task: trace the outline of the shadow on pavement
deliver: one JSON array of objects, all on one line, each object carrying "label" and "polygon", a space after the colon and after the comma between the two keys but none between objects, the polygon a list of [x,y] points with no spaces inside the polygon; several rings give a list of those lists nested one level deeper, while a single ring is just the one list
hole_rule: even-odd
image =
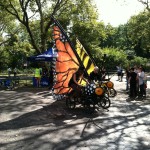
[{"label": "shadow on pavement", "polygon": [[[150,122],[148,118],[150,113],[149,104],[140,101],[129,102],[124,99],[122,101],[122,95],[126,97],[128,95],[123,95],[122,90],[118,90],[118,95],[111,100],[112,102],[111,106],[108,111],[101,109],[93,114],[89,114],[80,106],[73,110],[66,109],[65,101],[56,101],[51,98],[51,95],[47,89],[18,89],[15,91],[1,91],[0,94],[5,97],[0,97],[0,110],[3,115],[10,114],[10,119],[0,122],[0,131],[1,135],[9,136],[7,140],[2,142],[0,139],[1,144],[0,149],[13,149],[34,150],[32,149],[41,150],[45,150],[49,149],[54,150],[81,149],[111,149],[120,150],[125,148],[130,149],[136,150],[141,149],[148,150],[150,146],[145,144],[146,140],[148,142],[149,137],[148,137]],[[15,136],[18,131],[18,137]]]},{"label": "shadow on pavement", "polygon": [[[83,107],[78,107],[72,110],[71,109],[67,109],[65,105],[65,101],[55,101],[49,105],[43,106],[41,106],[41,109],[37,109],[37,110],[26,113],[8,121],[7,121],[0,123],[0,130],[6,130],[24,128],[34,126],[42,125],[47,124],[53,123],[54,124],[57,126],[65,124],[64,120],[68,120],[73,119],[73,120],[80,119],[85,118],[83,117],[90,118],[91,118],[91,116],[94,118],[100,115],[100,111],[99,113],[96,112],[92,114],[87,113]],[[27,104],[23,104],[20,108],[25,107],[30,104],[26,98],[26,100]],[[10,100],[7,104],[7,109],[8,109],[11,111],[13,110],[8,108],[13,107],[11,103],[9,107],[8,104],[9,106]],[[17,106],[18,108],[17,104],[14,104],[16,108]],[[105,110],[101,110],[102,112]]]}]

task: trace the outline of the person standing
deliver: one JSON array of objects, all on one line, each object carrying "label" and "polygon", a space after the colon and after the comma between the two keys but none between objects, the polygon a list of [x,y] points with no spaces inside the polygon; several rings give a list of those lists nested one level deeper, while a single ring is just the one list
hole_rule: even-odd
[{"label": "person standing", "polygon": [[42,69],[42,76],[44,77],[48,77],[48,70],[45,65]]},{"label": "person standing", "polygon": [[36,83],[36,87],[40,87],[40,84],[42,72],[41,68],[39,68],[39,65],[35,70],[35,75]]},{"label": "person standing", "polygon": [[11,71],[11,68],[8,68],[8,77],[10,77],[11,73],[12,69]]},{"label": "person standing", "polygon": [[49,88],[50,90],[53,86],[53,69],[54,68],[50,67],[49,74],[49,80],[50,84]]},{"label": "person standing", "polygon": [[145,75],[143,70],[142,67],[139,67],[138,77],[139,81],[139,85],[140,93],[139,93],[142,98],[144,93],[145,95],[144,82],[144,77]]},{"label": "person standing", "polygon": [[[137,76],[139,71],[139,66],[138,68],[136,64],[134,67],[134,72],[137,73]],[[139,81],[137,79],[136,88],[138,94],[139,92]]]},{"label": "person standing", "polygon": [[15,66],[14,71],[14,77],[16,77],[17,73],[17,68]]},{"label": "person standing", "polygon": [[143,97],[146,97],[146,93],[147,83],[147,78],[145,72],[146,71],[143,65],[140,65],[140,66],[142,69],[144,73],[144,88]]},{"label": "person standing", "polygon": [[130,73],[129,81],[130,87],[130,95],[128,95],[132,98],[135,98],[137,95],[136,85],[138,78],[137,73],[134,72],[134,68],[131,68]]},{"label": "person standing", "polygon": [[106,74],[106,70],[104,66],[103,66],[101,70],[101,80],[105,80]]},{"label": "person standing", "polygon": [[121,81],[122,68],[120,64],[119,66],[116,66],[117,70],[118,80],[116,81]]},{"label": "person standing", "polygon": [[129,68],[126,68],[126,72],[125,70],[126,76],[126,91],[130,90],[129,89],[129,84],[128,83],[130,75],[130,71]]}]

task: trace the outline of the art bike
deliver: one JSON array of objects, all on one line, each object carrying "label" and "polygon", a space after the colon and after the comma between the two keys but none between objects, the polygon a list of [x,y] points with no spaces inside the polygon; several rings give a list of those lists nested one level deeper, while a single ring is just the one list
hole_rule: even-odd
[{"label": "art bike", "polygon": [[87,52],[77,38],[76,42],[76,46],[74,46],[58,21],[52,16],[51,18],[54,23],[53,28],[53,37],[54,43],[53,50],[57,53],[57,57],[53,60],[54,83],[53,90],[53,95],[55,99],[63,100],[65,96],[66,102],[66,106],[73,109],[74,108],[79,104],[85,108],[91,111],[94,111],[96,107],[109,108],[111,103],[109,98],[108,89],[110,88],[106,88],[103,84],[98,84],[92,83],[87,85],[82,88],[80,96],[76,96],[74,95],[72,90],[68,85],[69,82],[73,74],[77,71],[80,66],[84,66],[85,70],[85,75],[88,76],[93,70],[96,65],[94,61]]},{"label": "art bike", "polygon": [[86,109],[90,112],[93,112],[94,111],[96,107],[101,107],[105,109],[109,108],[111,103],[111,102],[105,90],[101,87],[96,85],[97,84],[92,83],[90,84],[89,84],[85,86],[84,85],[81,91],[81,95],[80,96],[76,96],[75,91],[70,92],[67,96],[66,99],[66,106],[69,108],[73,109],[79,104],[80,104]]}]

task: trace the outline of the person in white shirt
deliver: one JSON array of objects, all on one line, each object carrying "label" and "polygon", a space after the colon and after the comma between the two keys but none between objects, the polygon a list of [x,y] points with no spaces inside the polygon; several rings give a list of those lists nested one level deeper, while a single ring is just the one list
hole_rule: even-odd
[{"label": "person in white shirt", "polygon": [[12,68],[8,68],[8,75],[10,78],[11,72],[12,70],[10,69]]},{"label": "person in white shirt", "polygon": [[139,67],[138,78],[139,82],[140,96],[144,97],[143,96],[144,92],[144,80],[145,74],[142,68],[143,67]]},{"label": "person in white shirt", "polygon": [[135,64],[134,68],[134,72],[137,73],[138,73],[138,68]]}]

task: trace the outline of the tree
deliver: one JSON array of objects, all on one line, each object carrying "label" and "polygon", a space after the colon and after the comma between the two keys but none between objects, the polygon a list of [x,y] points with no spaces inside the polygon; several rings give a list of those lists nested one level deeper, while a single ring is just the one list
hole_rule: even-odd
[{"label": "tree", "polygon": [[[89,20],[91,18],[89,13],[91,10],[92,4],[92,0],[73,0],[75,1],[69,0],[50,0],[52,1],[44,0],[16,0],[1,0],[0,3],[0,9],[7,12],[12,16],[16,18],[16,25],[18,22],[21,23],[26,30],[29,36],[31,44],[38,54],[46,50],[48,46],[47,44],[49,39],[48,34],[49,36],[49,28],[52,22],[51,23],[50,15],[55,15],[59,17],[57,18],[63,18],[66,22],[66,17],[67,19],[68,26],[71,22],[69,20],[75,16],[76,14],[76,18],[86,20],[88,15]],[[79,12],[78,13],[78,14],[75,13]]]},{"label": "tree", "polygon": [[136,51],[134,52],[138,55],[137,56],[149,57],[150,55],[150,43],[149,45],[150,37],[150,16],[148,11],[145,11],[138,14],[139,15],[132,16],[128,22],[128,36],[130,40],[131,42],[132,40],[132,48]]},{"label": "tree", "polygon": [[[44,13],[44,6],[46,3],[46,1],[44,0],[43,1],[37,0],[33,1],[29,0],[18,0],[20,1],[12,0],[2,0],[0,3],[0,5],[1,9],[6,11],[13,16],[25,27],[27,32],[28,32],[33,48],[38,52],[41,53],[41,49],[45,49],[46,44],[45,37],[46,37],[50,22],[50,18],[46,25],[45,24],[44,19],[47,19],[43,17]],[[40,18],[39,23],[39,27],[40,39],[40,47],[38,47],[36,42],[35,37],[36,36],[34,32],[32,31],[34,23],[34,17]],[[39,16],[34,16],[38,13]]]},{"label": "tree", "polygon": [[126,53],[122,50],[115,48],[105,48],[102,50],[103,54],[106,54],[107,55],[105,63],[105,66],[106,68],[111,70],[116,69],[116,66],[120,64],[122,64],[122,65],[124,68],[127,64],[127,57]]}]

